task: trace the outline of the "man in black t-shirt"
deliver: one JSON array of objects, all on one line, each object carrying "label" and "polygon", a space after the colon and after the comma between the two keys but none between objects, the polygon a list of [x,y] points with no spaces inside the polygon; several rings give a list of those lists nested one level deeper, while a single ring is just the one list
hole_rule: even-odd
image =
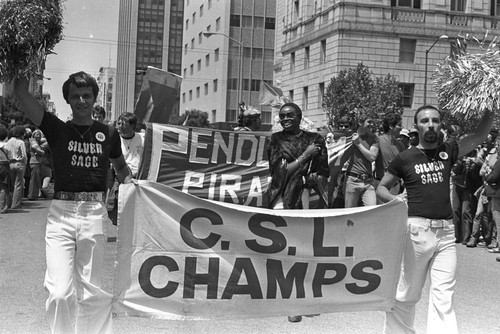
[{"label": "man in black t-shirt", "polygon": [[[46,259],[47,267],[44,285],[49,294],[46,304],[47,316],[52,333],[112,333],[111,295],[101,289],[106,238],[103,232],[104,225],[108,220],[107,211],[104,201],[108,171],[111,162],[116,172],[118,180],[123,183],[130,181],[130,173],[122,154],[119,134],[115,129],[92,119],[92,112],[99,88],[94,78],[82,71],[71,75],[63,85],[63,96],[72,109],[72,120],[64,122],[45,110],[28,91],[28,80],[19,78],[14,84],[14,93],[23,110],[33,123],[43,131],[51,148],[54,165],[54,198],[49,209],[46,231]],[[77,305],[76,319],[74,326],[72,312],[75,290]]]},{"label": "man in black t-shirt", "polygon": [[430,277],[430,302],[427,323],[427,333],[457,333],[457,324],[452,302],[455,283],[456,263],[457,262],[452,208],[450,201],[450,176],[452,167],[458,158],[469,152],[483,141],[492,125],[492,114],[487,110],[474,133],[460,140],[439,144],[439,136],[441,125],[441,117],[439,112],[434,106],[423,106],[416,111],[414,119],[419,135],[419,144],[397,155],[391,162],[377,190],[377,196],[384,203],[401,196],[396,196],[390,193],[389,189],[402,178],[407,192],[408,214],[408,236],[404,252],[401,276],[396,294],[396,304],[393,312],[387,312],[384,333],[414,333],[413,325],[415,313],[415,305],[420,299],[427,275]]}]

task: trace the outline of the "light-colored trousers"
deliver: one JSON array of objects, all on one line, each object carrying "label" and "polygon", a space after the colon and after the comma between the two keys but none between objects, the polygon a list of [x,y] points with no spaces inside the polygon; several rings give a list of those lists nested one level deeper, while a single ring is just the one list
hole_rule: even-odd
[{"label": "light-colored trousers", "polygon": [[[52,333],[86,333],[91,334],[112,332],[112,296],[101,289],[106,238],[103,232],[103,225],[107,220],[107,211],[103,203],[93,202],[53,200],[47,217],[46,238],[46,255],[47,267],[44,285],[49,294],[46,304],[47,316]],[[76,320],[73,314],[75,303],[75,291],[76,293]]]},{"label": "light-colored trousers", "polygon": [[454,334],[458,332],[456,318],[452,303],[454,290],[457,259],[453,221],[449,219],[449,226],[442,228],[436,228],[428,227],[427,219],[416,217],[408,217],[408,224],[409,235],[404,250],[402,271],[397,290],[395,308],[393,312],[387,312],[384,327],[384,333],[398,334],[415,333],[413,326],[415,315],[415,305],[420,299],[427,275],[430,277],[430,292],[427,323],[427,334],[435,333],[442,334]]}]

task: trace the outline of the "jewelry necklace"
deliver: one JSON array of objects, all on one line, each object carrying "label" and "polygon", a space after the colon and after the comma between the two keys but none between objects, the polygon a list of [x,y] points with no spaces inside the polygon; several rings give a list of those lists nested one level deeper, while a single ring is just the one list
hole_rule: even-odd
[{"label": "jewelry necklace", "polygon": [[438,150],[437,148],[431,149],[429,150],[437,150],[434,152],[434,156],[432,157],[426,154],[427,153],[423,151],[423,150],[418,147],[416,147],[420,152],[421,153],[426,157],[432,161],[436,161],[437,159],[436,160],[436,155]]},{"label": "jewelry necklace", "polygon": [[130,148],[131,143],[133,138],[134,138],[135,134],[133,136],[128,138],[122,137],[123,140],[127,147],[127,150],[131,149]]},{"label": "jewelry necklace", "polygon": [[73,124],[72,122],[69,122],[72,127],[78,134],[81,138],[83,140],[85,135],[89,132],[93,124],[93,123],[89,126],[85,132],[81,133],[76,128]]}]

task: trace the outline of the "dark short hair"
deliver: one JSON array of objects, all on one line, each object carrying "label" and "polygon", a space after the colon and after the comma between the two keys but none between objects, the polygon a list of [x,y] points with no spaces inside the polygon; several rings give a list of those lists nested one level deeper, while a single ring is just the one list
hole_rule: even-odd
[{"label": "dark short hair", "polygon": [[25,127],[22,125],[14,125],[10,130],[11,137],[21,138],[24,137],[25,133]]},{"label": "dark short hair", "polygon": [[7,137],[8,136],[8,132],[7,128],[3,125],[0,125],[0,141],[4,141]]},{"label": "dark short hair", "polygon": [[291,107],[293,107],[297,113],[300,113],[298,114],[302,115],[302,111],[300,107],[296,104],[292,102],[288,102],[284,104],[280,107],[280,111],[284,108],[288,106]]},{"label": "dark short hair", "polygon": [[128,112],[127,113],[121,114],[118,119],[119,120],[125,121],[129,124],[135,128],[137,124],[137,118],[135,114]]},{"label": "dark short hair", "polygon": [[91,87],[95,100],[98,95],[99,89],[98,85],[96,81],[91,75],[81,71],[76,73],[71,74],[67,80],[63,84],[62,88],[63,96],[67,103],[69,103],[68,98],[69,92],[69,88],[70,84],[74,84],[76,87],[80,88],[87,87]]},{"label": "dark short hair", "polygon": [[400,115],[397,113],[390,112],[390,113],[385,114],[383,119],[382,122],[382,126],[384,133],[388,132],[389,131],[391,127],[395,127],[402,119],[401,115]]},{"label": "dark short hair", "polygon": [[424,105],[417,109],[414,115],[414,123],[417,124],[417,117],[419,113],[423,110],[428,109],[434,110],[438,112],[440,119],[441,117],[441,112],[435,107],[431,105]]},{"label": "dark short hair", "polygon": [[93,107],[93,116],[95,116],[97,115],[105,117],[106,115],[105,109],[101,106],[99,105],[97,105]]}]

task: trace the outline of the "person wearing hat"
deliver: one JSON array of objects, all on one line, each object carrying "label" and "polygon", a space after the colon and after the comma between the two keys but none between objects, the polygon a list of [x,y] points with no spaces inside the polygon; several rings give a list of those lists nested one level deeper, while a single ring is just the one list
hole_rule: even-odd
[{"label": "person wearing hat", "polygon": [[419,143],[419,134],[417,129],[411,129],[408,134],[409,136],[409,141],[410,147],[413,146],[417,146]]},{"label": "person wearing hat", "polygon": [[410,141],[409,130],[405,128],[403,128],[400,132],[398,136],[398,140],[404,144],[405,149],[408,149],[410,145]]},{"label": "person wearing hat", "polygon": [[261,126],[261,112],[253,107],[245,107],[244,104],[240,107],[242,112],[240,114],[238,127],[234,128],[234,131],[259,131]]}]

